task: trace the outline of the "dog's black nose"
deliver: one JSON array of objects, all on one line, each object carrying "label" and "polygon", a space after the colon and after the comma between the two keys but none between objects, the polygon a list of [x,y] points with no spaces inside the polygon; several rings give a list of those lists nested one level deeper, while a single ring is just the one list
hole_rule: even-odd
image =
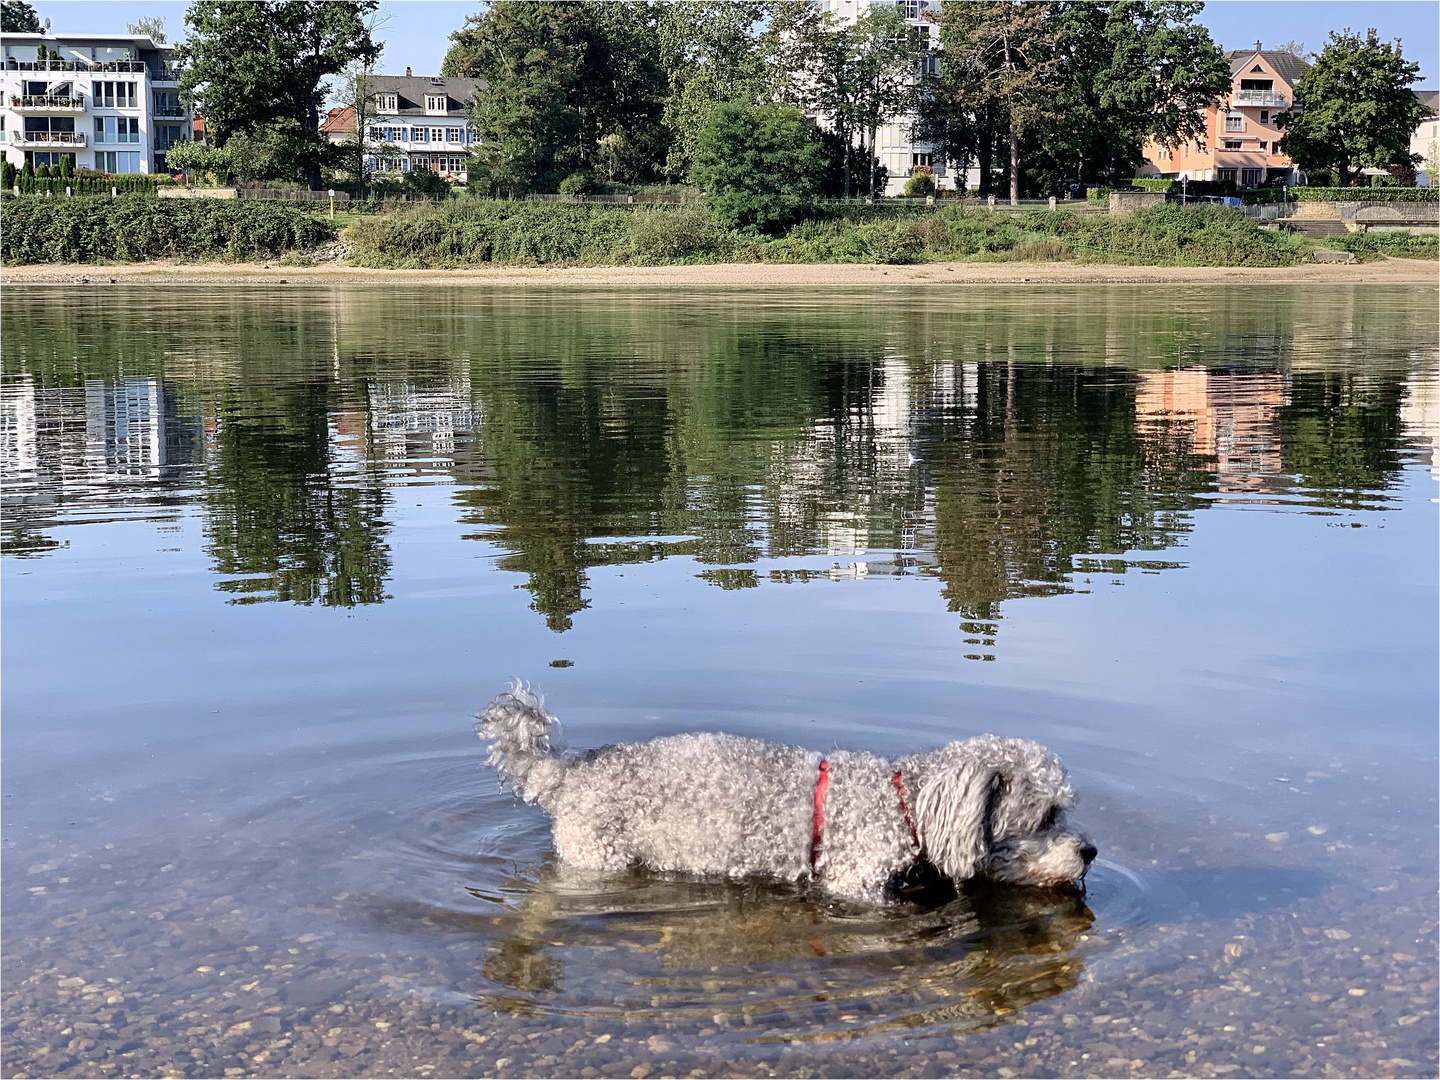
[{"label": "dog's black nose", "polygon": [[1087,866],[1095,859],[1098,854],[1098,850],[1094,845],[1087,842],[1080,848],[1079,853],[1084,862]]}]

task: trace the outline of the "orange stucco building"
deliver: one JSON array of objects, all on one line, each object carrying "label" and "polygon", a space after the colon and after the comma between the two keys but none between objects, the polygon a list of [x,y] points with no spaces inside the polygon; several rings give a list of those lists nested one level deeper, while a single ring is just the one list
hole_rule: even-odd
[{"label": "orange stucco building", "polygon": [[1239,187],[1248,188],[1284,183],[1293,184],[1299,180],[1293,162],[1275,147],[1283,132],[1275,123],[1275,116],[1294,105],[1293,85],[1311,65],[1289,52],[1260,50],[1258,41],[1255,49],[1229,52],[1231,89],[1225,99],[1204,111],[1204,135],[1171,148],[1152,141],[1143,146],[1144,163],[1136,175],[1191,180],[1233,180]]}]

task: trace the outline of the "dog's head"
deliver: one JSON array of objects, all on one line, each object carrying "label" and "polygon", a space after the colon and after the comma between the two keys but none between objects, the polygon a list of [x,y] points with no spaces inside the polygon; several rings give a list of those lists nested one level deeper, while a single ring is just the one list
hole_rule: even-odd
[{"label": "dog's head", "polygon": [[1075,800],[1061,761],[1038,744],[1027,740],[981,736],[945,746],[924,768],[916,798],[916,828],[927,858],[940,870],[959,882],[977,876],[1018,884],[1054,886],[1082,879],[1097,851],[1087,838],[1065,826],[1064,816]]}]

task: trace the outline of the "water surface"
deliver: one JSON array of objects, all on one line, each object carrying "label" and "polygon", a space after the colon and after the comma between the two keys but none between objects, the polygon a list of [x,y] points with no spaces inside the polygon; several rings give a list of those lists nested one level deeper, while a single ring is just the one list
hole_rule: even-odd
[{"label": "water surface", "polygon": [[[5,1075],[1262,1075],[1436,1074],[1436,290],[1241,286],[671,292],[348,287],[7,287],[3,310],[4,623],[3,1046]],[[597,882],[555,864],[543,815],[496,790],[468,720],[514,674],[539,682],[576,748],[702,729],[900,754],[983,731],[1041,739],[1066,760],[1100,858],[1082,894],[975,887],[940,908],[845,909],[788,882],[724,883],[642,873]]]}]

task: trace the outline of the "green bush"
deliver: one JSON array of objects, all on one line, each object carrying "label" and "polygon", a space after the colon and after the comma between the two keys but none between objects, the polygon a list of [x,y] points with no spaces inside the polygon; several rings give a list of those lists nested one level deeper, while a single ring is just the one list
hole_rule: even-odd
[{"label": "green bush", "polygon": [[313,248],[335,235],[326,221],[294,207],[278,203],[235,200],[163,200],[131,194],[119,197],[9,198],[0,210],[0,260],[6,265],[54,262],[89,263],[111,261],[133,262],[159,258],[215,258],[233,260],[276,257],[286,252]]},{"label": "green bush", "polygon": [[581,196],[595,193],[599,187],[593,173],[582,170],[566,176],[558,185],[558,193],[565,195]]},{"label": "green bush", "polygon": [[1351,202],[1364,201],[1431,202],[1440,201],[1440,188],[1410,188],[1388,187],[1379,188],[1335,187],[1297,187],[1289,189],[1290,197],[1302,201],[1330,201]]},{"label": "green bush", "polygon": [[928,171],[921,171],[917,169],[904,185],[903,194],[908,197],[921,197],[933,195],[937,189],[933,174]]},{"label": "green bush", "polygon": [[709,124],[697,142],[694,175],[713,214],[724,226],[760,232],[776,233],[805,216],[818,195],[828,161],[820,135],[798,109],[779,105],[744,106],[724,103],[714,110]]},{"label": "green bush", "polygon": [[354,261],[373,266],[401,266],[411,262],[424,266],[476,265],[490,262],[520,264],[615,261],[611,254],[630,242],[634,215],[630,209],[599,204],[551,203],[471,199],[432,204],[404,205],[390,215],[362,218],[346,233],[355,247]]},{"label": "green bush", "polygon": [[631,241],[634,252],[633,262],[658,265],[698,259],[714,254],[720,247],[723,239],[722,232],[710,214],[702,206],[673,209],[653,209],[636,212],[632,219]]}]

